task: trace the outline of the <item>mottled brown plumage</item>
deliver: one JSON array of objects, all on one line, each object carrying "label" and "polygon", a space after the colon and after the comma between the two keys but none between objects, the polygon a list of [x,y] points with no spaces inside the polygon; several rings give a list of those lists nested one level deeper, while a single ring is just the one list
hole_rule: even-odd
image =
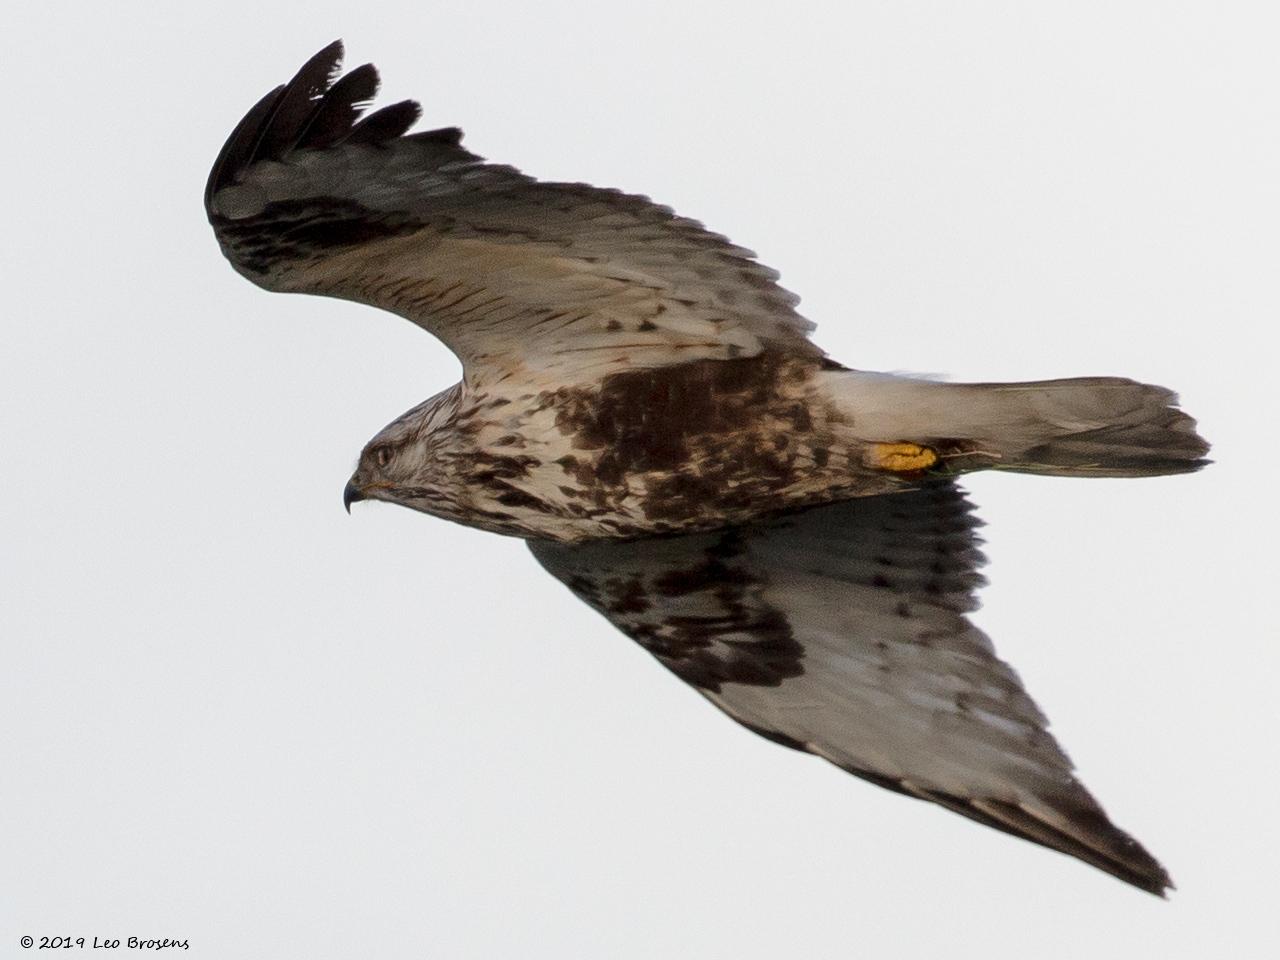
[{"label": "mottled brown plumage", "polygon": [[538,560],[583,599],[734,719],[777,743],[818,754],[863,778],[1072,855],[1153,893],[1170,885],[1163,868],[1109,819],[1080,783],[1016,676],[965,617],[980,581],[973,518],[952,477],[975,468],[1075,476],[1147,476],[1196,470],[1207,448],[1169,390],[1114,377],[1004,384],[946,384],[851,370],[829,359],[807,338],[812,326],[753,253],[645,198],[581,184],[543,183],[468,152],[456,127],[407,134],[420,110],[408,100],[359,119],[378,82],[368,64],[336,80],[342,45],[334,43],[260,101],[236,127],[210,173],[204,201],[220,245],[236,270],[266,289],[342,297],[396,311],[439,337],[463,360],[464,380],[399,417],[368,444],[347,487],[346,500],[380,499],[487,530],[527,538]]}]

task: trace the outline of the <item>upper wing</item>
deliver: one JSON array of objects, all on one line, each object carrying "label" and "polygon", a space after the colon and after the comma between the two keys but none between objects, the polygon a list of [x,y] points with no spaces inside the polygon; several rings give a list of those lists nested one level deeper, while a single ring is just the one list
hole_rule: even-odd
[{"label": "upper wing", "polygon": [[551,573],[734,719],[778,743],[814,753],[876,784],[936,803],[991,826],[1072,855],[1145,890],[1161,894],[1171,883],[1166,872],[1137,842],[1113,825],[1087,790],[1073,777],[1071,763],[1046,729],[1046,721],[1011,669],[996,657],[987,637],[966,620],[981,561],[968,503],[955,487],[947,483],[892,495],[856,499],[715,533],[576,545],[530,541],[535,556]]},{"label": "upper wing", "polygon": [[555,371],[563,379],[591,378],[608,365],[656,366],[691,360],[755,355],[770,346],[817,357],[822,353],[805,338],[812,325],[793,310],[798,299],[775,284],[777,273],[753,260],[754,254],[644,198],[582,184],[541,183],[508,166],[489,164],[460,146],[462,132],[454,127],[406,135],[421,111],[411,100],[388,106],[356,122],[379,83],[372,65],[361,66],[335,82],[343,48],[337,41],[314,56],[291,81],[268,94],[239,122],[209,174],[205,205],[223,251],[238,271],[266,289],[323,294],[365,302],[401,314],[435,334],[460,356],[470,377],[501,376],[516,366]]}]

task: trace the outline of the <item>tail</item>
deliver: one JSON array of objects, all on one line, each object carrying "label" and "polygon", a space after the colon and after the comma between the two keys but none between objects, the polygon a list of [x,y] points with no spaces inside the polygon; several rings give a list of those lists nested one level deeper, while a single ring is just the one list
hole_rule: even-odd
[{"label": "tail", "polygon": [[1099,377],[1015,383],[955,384],[852,371],[826,373],[830,399],[848,416],[859,439],[880,442],[912,442],[933,448],[955,470],[987,468],[1059,476],[1134,477],[1187,473],[1204,467],[1209,446],[1196,432],[1194,419],[1177,408],[1177,396],[1168,389],[1121,378]]}]

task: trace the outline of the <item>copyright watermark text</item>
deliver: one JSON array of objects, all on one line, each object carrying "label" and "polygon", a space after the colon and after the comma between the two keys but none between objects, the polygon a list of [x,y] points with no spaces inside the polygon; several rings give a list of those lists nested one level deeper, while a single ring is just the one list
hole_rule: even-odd
[{"label": "copyright watermark text", "polygon": [[122,938],[98,937],[44,936],[38,937],[22,936],[19,944],[25,949],[55,950],[88,949],[103,949],[154,950],[177,949],[186,950],[190,947],[187,939],[130,937]]}]

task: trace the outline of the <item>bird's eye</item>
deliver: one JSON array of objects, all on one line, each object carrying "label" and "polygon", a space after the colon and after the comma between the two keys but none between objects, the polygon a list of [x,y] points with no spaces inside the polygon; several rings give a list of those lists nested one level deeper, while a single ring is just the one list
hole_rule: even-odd
[{"label": "bird's eye", "polygon": [[380,467],[386,467],[392,459],[392,452],[390,446],[378,446],[373,452],[374,457],[376,464]]}]

